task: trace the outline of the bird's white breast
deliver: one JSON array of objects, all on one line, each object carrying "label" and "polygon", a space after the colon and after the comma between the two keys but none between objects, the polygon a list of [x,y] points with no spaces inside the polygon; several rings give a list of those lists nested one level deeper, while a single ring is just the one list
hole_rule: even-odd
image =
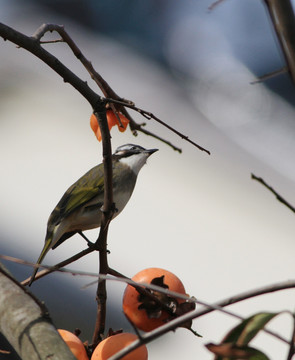
[{"label": "bird's white breast", "polygon": [[149,156],[149,154],[145,153],[138,153],[128,157],[119,159],[119,162],[126,165],[130,167],[130,168],[135,174],[137,176],[140,170],[146,162],[146,161]]}]

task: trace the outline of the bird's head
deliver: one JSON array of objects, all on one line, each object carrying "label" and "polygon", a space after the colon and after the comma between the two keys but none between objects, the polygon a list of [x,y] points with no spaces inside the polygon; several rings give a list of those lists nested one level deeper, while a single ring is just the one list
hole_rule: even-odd
[{"label": "bird's head", "polygon": [[142,167],[146,162],[147,158],[155,152],[159,150],[157,149],[146,149],[138,145],[130,144],[126,144],[118,147],[112,157],[121,163],[125,164],[130,167],[133,172],[137,175],[140,170]]}]

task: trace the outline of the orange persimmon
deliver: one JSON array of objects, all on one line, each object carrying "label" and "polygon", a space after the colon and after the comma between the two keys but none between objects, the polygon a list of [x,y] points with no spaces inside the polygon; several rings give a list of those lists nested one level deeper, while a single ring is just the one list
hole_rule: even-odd
[{"label": "orange persimmon", "polygon": [[69,331],[62,329],[58,329],[58,331],[60,335],[68,346],[75,357],[79,360],[89,360],[84,346],[81,340],[75,335]]},{"label": "orange persimmon", "polygon": [[[123,312],[135,326],[144,331],[150,331],[162,325],[169,320],[170,315],[157,304],[146,296],[142,297],[134,287],[130,285],[127,285],[123,297]],[[185,289],[180,279],[172,273],[166,270],[158,268],[148,268],[137,273],[132,279],[134,281],[140,283],[151,283],[155,285],[159,285],[166,289],[185,295]],[[152,291],[153,295],[158,297],[163,302],[169,304],[174,301],[177,306],[185,302],[184,299],[169,297],[158,292]]]},{"label": "orange persimmon", "polygon": [[[135,334],[127,333],[121,333],[119,334],[113,335],[101,341],[95,349],[92,355],[91,360],[106,360],[119,351],[129,345],[133,342],[139,338]],[[143,345],[138,348],[123,357],[122,360],[147,360],[148,358],[147,346]]]},{"label": "orange persimmon", "polygon": [[[122,126],[120,124],[116,116],[112,110],[108,109],[106,112],[106,114],[109,130],[110,128],[110,131],[113,126],[117,125],[120,132],[124,132],[126,129],[129,122],[129,121],[123,114],[119,113],[118,113]],[[99,142],[102,138],[101,136],[101,132],[95,115],[93,114],[92,113],[90,120],[90,125]]]}]

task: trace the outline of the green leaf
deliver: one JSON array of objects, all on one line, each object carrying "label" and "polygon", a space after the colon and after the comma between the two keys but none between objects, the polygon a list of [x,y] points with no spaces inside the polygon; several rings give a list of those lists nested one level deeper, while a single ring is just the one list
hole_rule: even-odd
[{"label": "green leaf", "polygon": [[269,359],[265,354],[258,350],[254,348],[246,346],[240,346],[229,343],[224,343],[219,345],[211,344],[207,344],[206,346],[208,350],[212,352],[216,355],[215,359],[226,360],[242,359],[251,360],[269,360]]},{"label": "green leaf", "polygon": [[267,323],[280,313],[272,313],[262,312],[254,315],[244,320],[238,325],[231,330],[224,338],[220,345],[209,344],[208,349],[216,354],[215,360],[241,359],[260,360],[267,360],[266,355],[255,349],[248,347],[248,343],[255,337],[260,330],[262,330]]},{"label": "green leaf", "polygon": [[230,331],[225,337],[221,343],[233,343],[239,345],[247,345],[268,322],[280,313],[272,313],[262,312],[254,315],[244,320],[237,326]]}]

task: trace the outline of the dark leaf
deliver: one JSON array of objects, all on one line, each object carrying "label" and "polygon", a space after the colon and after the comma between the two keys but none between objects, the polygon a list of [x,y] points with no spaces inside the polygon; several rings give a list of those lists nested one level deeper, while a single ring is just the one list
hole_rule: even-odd
[{"label": "dark leaf", "polygon": [[241,359],[262,360],[268,359],[265,355],[259,351],[255,349],[248,347],[249,342],[256,336],[258,332],[264,328],[267,323],[280,313],[272,313],[262,312],[254,315],[242,321],[239,325],[235,327],[227,334],[223,340],[220,345],[216,345],[212,344],[207,345],[208,349],[216,354],[215,360]]},{"label": "dark leaf", "polygon": [[265,325],[279,313],[270,313],[262,312],[254,315],[244,320],[237,326],[230,331],[225,337],[221,343],[231,343],[239,345],[246,345],[256,336],[259,331],[263,329]]},{"label": "dark leaf", "polygon": [[263,353],[257,349],[246,346],[240,346],[229,343],[225,343],[217,345],[211,343],[206,345],[207,349],[212,352],[216,355],[215,359],[222,360],[244,360],[242,359],[251,360],[269,360],[269,358]]}]

